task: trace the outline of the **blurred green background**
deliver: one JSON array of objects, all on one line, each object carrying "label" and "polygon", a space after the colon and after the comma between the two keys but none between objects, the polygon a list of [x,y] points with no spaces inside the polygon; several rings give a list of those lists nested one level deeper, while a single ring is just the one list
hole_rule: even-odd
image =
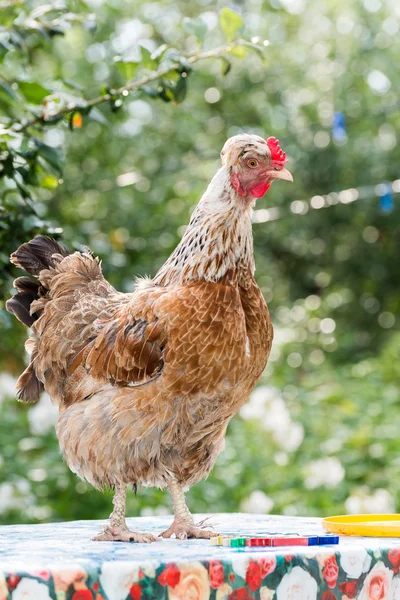
[{"label": "blurred green background", "polygon": [[[53,4],[53,12],[43,10],[44,2],[0,2],[0,151],[0,262],[4,300],[12,293],[12,279],[18,272],[7,263],[9,253],[39,231],[49,231],[72,248],[84,243],[103,259],[104,274],[119,290],[130,291],[135,275],[154,274],[175,247],[193,208],[219,165],[219,152],[226,138],[242,131],[278,137],[289,158],[295,184],[276,183],[258,203],[254,227],[257,279],[271,310],[276,335],[270,360],[255,392],[229,426],[226,450],[221,454],[210,477],[189,491],[188,502],[192,512],[242,511],[305,515],[400,511],[400,394],[399,271],[400,241],[399,178],[400,6],[397,0],[247,0],[242,2],[105,0]],[[54,431],[56,412],[46,396],[35,406],[19,405],[13,397],[15,379],[24,367],[26,329],[7,313],[0,298],[0,518],[3,523],[105,518],[111,510],[111,493],[100,494],[74,476],[62,461]],[[230,33],[219,22],[220,10],[227,6],[242,16],[245,28],[235,33],[263,48],[264,57],[243,46],[225,60],[211,59],[199,62],[190,73],[186,98],[177,95],[177,74],[166,87],[152,87],[102,104],[86,116],[84,108],[70,118],[20,131],[18,123],[43,110],[52,111],[123,85],[127,79],[158,68],[149,55],[163,44],[177,49],[177,56],[196,54],[201,43],[206,51],[227,43]],[[157,490],[139,489],[138,497],[129,496],[128,515],[170,513],[169,495]]]}]

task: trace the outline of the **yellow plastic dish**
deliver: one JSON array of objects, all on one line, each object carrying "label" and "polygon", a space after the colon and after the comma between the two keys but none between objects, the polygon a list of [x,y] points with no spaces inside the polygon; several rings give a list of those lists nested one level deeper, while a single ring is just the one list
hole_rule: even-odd
[{"label": "yellow plastic dish", "polygon": [[329,517],[325,518],[322,523],[324,528],[329,532],[344,535],[380,537],[400,537],[400,514],[371,514],[361,515],[345,515]]}]

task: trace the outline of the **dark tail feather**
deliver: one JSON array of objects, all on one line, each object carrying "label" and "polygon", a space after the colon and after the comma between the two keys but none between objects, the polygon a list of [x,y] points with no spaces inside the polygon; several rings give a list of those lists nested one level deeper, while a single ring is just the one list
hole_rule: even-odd
[{"label": "dark tail feather", "polygon": [[[24,324],[30,327],[38,317],[37,313],[30,314],[30,306],[33,301],[39,298],[40,292],[40,283],[27,277],[20,277],[14,281],[14,285],[19,292],[6,302],[6,307],[8,311],[12,313]],[[44,389],[43,383],[38,380],[32,362],[31,362],[19,378],[17,382],[17,396],[20,401],[31,403],[37,402]]]},{"label": "dark tail feather", "polygon": [[38,317],[37,313],[30,314],[29,310],[31,304],[36,298],[28,294],[22,294],[18,293],[6,302],[6,310],[11,313],[22,323],[28,327],[31,327],[32,325]]},{"label": "dark tail feather", "polygon": [[[54,240],[44,236],[37,236],[31,241],[20,246],[11,256],[11,262],[37,278],[40,272],[56,265],[60,258],[68,256],[68,251]],[[29,327],[40,317],[37,313],[31,314],[30,308],[32,303],[45,295],[47,291],[39,281],[24,276],[15,280],[14,285],[18,291],[13,297],[6,302],[6,309],[15,315],[18,320]],[[32,403],[37,401],[44,389],[44,385],[37,377],[34,366],[36,348],[35,343],[30,363],[17,382],[17,391],[18,399],[24,402]]]},{"label": "dark tail feather", "polygon": [[38,401],[41,394],[44,390],[44,385],[37,377],[33,366],[31,362],[26,369],[21,375],[18,379],[16,386],[17,390],[17,396],[20,401],[27,403],[34,403]]},{"label": "dark tail feather", "polygon": [[13,283],[14,287],[19,291],[17,292],[26,293],[31,293],[34,295],[38,294],[39,283],[37,281],[25,276],[23,276],[16,279]]},{"label": "dark tail feather", "polygon": [[[68,256],[68,251],[54,240],[44,236],[37,236],[31,241],[20,246],[11,256],[11,262],[34,276],[38,276],[42,270],[47,269],[56,264],[55,254],[60,255],[63,257]],[[17,319],[30,328],[34,322],[39,316],[35,313],[30,315],[30,307],[32,302],[40,297],[40,292],[45,293],[38,282],[27,277],[21,277],[15,280],[14,285],[19,292],[6,302],[6,309],[15,315]]]},{"label": "dark tail feather", "polygon": [[34,276],[38,276],[42,270],[54,266],[56,262],[53,255],[56,254],[66,257],[69,253],[65,248],[52,239],[45,236],[37,236],[31,241],[20,246],[11,256],[11,262]]},{"label": "dark tail feather", "polygon": [[27,277],[20,277],[14,281],[14,287],[16,287],[19,292],[6,302],[6,307],[7,311],[13,313],[19,321],[29,327],[31,327],[33,323],[39,316],[35,313],[30,315],[30,306],[33,301],[39,299],[39,289],[40,285],[38,282]]}]

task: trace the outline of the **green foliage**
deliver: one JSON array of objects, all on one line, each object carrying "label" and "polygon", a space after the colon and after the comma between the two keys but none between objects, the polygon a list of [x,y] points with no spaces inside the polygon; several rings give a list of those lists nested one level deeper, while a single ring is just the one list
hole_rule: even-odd
[{"label": "green foliage", "polygon": [[219,19],[221,27],[228,41],[232,41],[237,33],[244,27],[244,22],[240,15],[233,11],[227,7],[225,7],[221,10]]},{"label": "green foliage", "polygon": [[204,42],[208,29],[206,22],[200,18],[194,19],[184,18],[183,22],[183,26],[186,32],[194,35],[198,39],[200,43]]},{"label": "green foliage", "polygon": [[[332,514],[355,510],[399,510],[396,471],[398,464],[399,345],[398,318],[400,303],[398,268],[400,215],[395,198],[395,210],[385,213],[375,192],[363,194],[363,188],[398,179],[399,79],[396,60],[400,51],[399,17],[384,3],[372,13],[371,4],[345,1],[246,4],[241,17],[226,6],[171,1],[147,3],[126,0],[96,4],[96,28],[87,6],[73,1],[64,8],[36,14],[39,2],[7,5],[1,13],[0,158],[0,277],[4,300],[10,295],[12,278],[18,274],[7,258],[17,246],[42,230],[60,238],[72,248],[85,244],[103,259],[104,274],[118,289],[129,291],[136,274],[154,274],[176,245],[193,208],[219,165],[218,153],[227,137],[242,130],[279,137],[296,183],[277,182],[256,206],[282,218],[254,224],[257,277],[271,311],[276,341],[259,390],[229,426],[226,451],[221,454],[210,478],[189,491],[191,509],[210,512],[247,509],[295,514]],[[21,521],[103,517],[110,513],[110,493],[103,496],[75,478],[61,461],[52,425],[41,434],[31,423],[42,421],[33,408],[16,404],[0,375],[0,396],[4,396],[0,419],[0,510],[5,521]],[[18,376],[23,367],[25,330],[0,306],[0,360],[3,370]],[[167,510],[169,499],[157,490],[140,490],[137,501],[131,496],[129,511]],[[360,190],[360,198],[352,203],[333,201],[316,210],[309,199],[353,188]],[[345,113],[346,138],[333,140],[331,127],[334,110]],[[190,61],[208,51],[219,60]],[[298,200],[304,201],[305,211],[295,212]],[[5,504],[5,494],[20,500]],[[148,83],[127,90],[145,77]]]},{"label": "green foliage", "polygon": [[137,69],[138,69],[140,63],[138,61],[134,61],[125,59],[121,59],[120,60],[118,56],[115,61],[117,66],[125,80],[126,81],[131,81],[133,78]]},{"label": "green foliage", "polygon": [[34,82],[21,81],[18,85],[18,89],[24,96],[28,103],[41,104],[45,97],[51,94],[50,90],[46,89],[38,83]]},{"label": "green foliage", "polygon": [[[66,36],[75,21],[93,33],[94,20],[84,3],[79,2],[76,8],[80,12],[72,13],[73,3],[54,8],[50,5],[36,6],[31,0],[22,9],[13,4],[6,5],[0,57],[4,67],[5,78],[0,84],[0,192],[4,198],[10,191],[20,197],[18,204],[25,202],[25,212],[31,210],[32,219],[27,221],[25,215],[15,210],[12,224],[6,218],[0,225],[0,243],[5,255],[11,252],[18,238],[9,235],[11,225],[14,230],[15,221],[25,219],[21,241],[37,233],[36,229],[45,228],[44,222],[40,225],[33,204],[27,200],[39,200],[40,189],[55,190],[59,184],[63,168],[62,152],[41,140],[47,129],[56,125],[62,130],[67,121],[71,130],[82,125],[82,115],[104,123],[107,118],[95,107],[107,103],[113,113],[120,110],[130,91],[139,90],[150,98],[159,98],[166,102],[182,103],[187,94],[189,76],[192,71],[191,63],[237,50],[246,40],[239,41],[236,45],[221,47],[207,52],[205,56],[195,53],[189,58],[181,51],[162,42],[153,52],[141,43],[121,56],[113,56],[113,62],[122,76],[122,80],[114,70],[110,71],[109,81],[98,87],[99,96],[88,98],[87,88],[92,92],[93,85],[83,86],[62,76],[62,63],[54,65],[53,73],[37,71],[36,79],[31,67],[50,59],[51,38],[57,35]],[[207,30],[207,24],[200,19],[183,19],[183,29],[203,43]],[[224,8],[221,12],[221,26],[225,34],[237,30],[237,21],[243,22],[240,16]],[[5,293],[4,282],[8,283],[8,260],[0,262],[0,272],[3,283],[0,293]],[[96,53],[104,41],[91,46]],[[48,87],[41,84],[44,78]],[[33,226],[26,228],[27,223]]]}]

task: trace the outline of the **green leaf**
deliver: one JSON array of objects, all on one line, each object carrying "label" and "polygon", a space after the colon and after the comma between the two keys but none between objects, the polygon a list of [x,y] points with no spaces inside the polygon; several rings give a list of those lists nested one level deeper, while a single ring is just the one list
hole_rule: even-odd
[{"label": "green leaf", "polygon": [[223,76],[225,76],[230,72],[232,65],[232,64],[225,56],[221,57],[222,63],[222,67],[221,71]]},{"label": "green leaf", "polygon": [[15,100],[17,99],[17,97],[14,91],[8,83],[2,80],[0,80],[0,90],[4,92],[10,99]]},{"label": "green leaf", "polygon": [[28,216],[23,218],[22,224],[25,231],[30,231],[30,230],[39,228],[39,229],[45,225],[45,222],[37,216],[35,215],[30,215]]},{"label": "green leaf", "polygon": [[146,95],[149,97],[154,98],[159,97],[160,95],[160,90],[155,88],[148,85],[145,85],[141,87],[141,91]]},{"label": "green leaf", "polygon": [[242,17],[237,13],[233,11],[227,7],[224,7],[220,13],[219,20],[220,26],[228,41],[233,40],[237,32],[244,27],[244,23]]},{"label": "green leaf", "polygon": [[152,56],[149,50],[141,45],[140,49],[141,53],[141,61],[142,65],[145,69],[152,70],[158,69],[157,68],[157,62]]},{"label": "green leaf", "polygon": [[28,102],[35,104],[41,104],[42,100],[47,96],[51,94],[50,90],[35,82],[24,82],[22,81],[18,83],[19,89],[22,93]]},{"label": "green leaf", "polygon": [[168,48],[168,46],[167,44],[163,44],[156,48],[156,49],[151,55],[153,59],[159,61]]},{"label": "green leaf", "polygon": [[187,75],[183,77],[181,76],[175,88],[174,93],[174,98],[177,103],[181,103],[185,98],[187,93]]},{"label": "green leaf", "polygon": [[163,83],[159,90],[157,95],[165,102],[169,102],[175,99],[175,94],[173,89],[165,83]]},{"label": "green leaf", "polygon": [[127,60],[116,60],[116,65],[122,75],[126,81],[131,81],[133,78],[140,63],[135,61]]},{"label": "green leaf", "polygon": [[54,10],[54,8],[51,3],[46,4],[40,5],[32,10],[29,14],[29,19],[36,19]]},{"label": "green leaf", "polygon": [[63,162],[61,153],[59,149],[49,146],[41,141],[35,138],[34,142],[40,156],[60,174],[61,174],[63,167]]},{"label": "green leaf", "polygon": [[174,71],[170,71],[165,77],[166,80],[168,80],[168,82],[172,82],[177,83],[181,75],[178,70],[172,70]]},{"label": "green leaf", "polygon": [[248,50],[246,47],[242,46],[235,46],[230,50],[230,54],[231,54],[240,59],[245,58],[248,54]]},{"label": "green leaf", "polygon": [[201,18],[193,19],[185,18],[183,22],[183,27],[186,32],[193,35],[201,42],[203,42],[207,33],[208,29],[207,25]]},{"label": "green leaf", "polygon": [[22,135],[21,138],[20,144],[19,151],[21,154],[28,153],[29,149],[29,143],[30,139],[28,135]]},{"label": "green leaf", "polygon": [[49,190],[53,190],[57,188],[58,186],[58,180],[57,178],[53,176],[48,174],[40,180],[40,183],[41,187]]}]

